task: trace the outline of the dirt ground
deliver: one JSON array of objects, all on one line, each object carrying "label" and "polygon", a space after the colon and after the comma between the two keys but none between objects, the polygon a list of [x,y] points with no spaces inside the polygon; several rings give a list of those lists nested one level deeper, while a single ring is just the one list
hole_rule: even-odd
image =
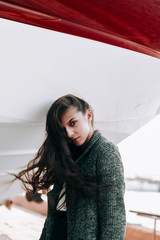
[{"label": "dirt ground", "polygon": [[125,240],[160,240],[160,232],[158,231],[156,232],[156,236],[154,236],[153,230],[148,229],[143,227],[139,225],[129,225],[128,223],[126,231],[126,235]]}]

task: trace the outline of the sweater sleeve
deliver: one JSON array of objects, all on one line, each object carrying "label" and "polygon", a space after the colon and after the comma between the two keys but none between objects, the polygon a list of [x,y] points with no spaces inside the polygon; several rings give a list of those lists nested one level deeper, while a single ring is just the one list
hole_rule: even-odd
[{"label": "sweater sleeve", "polygon": [[123,167],[120,154],[117,147],[113,143],[107,142],[109,143],[105,143],[105,147],[101,145],[101,150],[100,150],[97,163],[97,167],[98,183],[102,188],[100,192],[101,200],[102,198],[102,204],[99,200],[98,202],[99,226],[100,228],[100,240],[123,240],[125,235],[126,221],[125,211],[124,198],[124,174]]}]

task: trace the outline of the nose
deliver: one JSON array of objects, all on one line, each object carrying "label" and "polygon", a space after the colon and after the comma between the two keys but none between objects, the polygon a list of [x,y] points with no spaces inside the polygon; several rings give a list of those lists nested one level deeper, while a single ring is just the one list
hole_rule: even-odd
[{"label": "nose", "polygon": [[66,131],[68,138],[72,138],[74,133],[73,134],[73,129],[68,127],[67,129],[66,127]]}]

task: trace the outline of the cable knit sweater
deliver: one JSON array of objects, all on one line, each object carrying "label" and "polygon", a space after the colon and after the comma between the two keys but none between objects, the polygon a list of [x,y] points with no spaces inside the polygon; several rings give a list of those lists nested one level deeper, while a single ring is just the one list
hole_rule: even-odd
[{"label": "cable knit sweater", "polygon": [[[99,131],[95,131],[95,132],[89,141],[83,153],[76,161],[77,164],[85,174],[92,175],[98,175],[97,182],[100,186],[104,186],[103,190],[101,190],[101,195],[103,203],[94,199],[91,201],[91,206],[85,197],[81,196],[73,207],[66,187],[67,222],[68,229],[67,240],[123,240],[125,234],[126,222],[124,200],[124,178],[123,167],[120,155],[117,146],[103,137]],[[41,240],[54,240],[53,232],[54,226],[54,213],[56,208],[51,205],[50,198],[53,198],[56,204],[58,199],[57,194],[61,187],[56,187],[48,193],[49,198],[48,201],[48,213],[40,239]]]}]

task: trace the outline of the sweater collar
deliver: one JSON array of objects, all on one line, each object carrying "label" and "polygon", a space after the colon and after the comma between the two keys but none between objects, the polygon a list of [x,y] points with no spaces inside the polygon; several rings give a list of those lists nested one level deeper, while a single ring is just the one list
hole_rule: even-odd
[{"label": "sweater collar", "polygon": [[88,142],[83,152],[75,162],[78,163],[79,163],[79,162],[83,157],[93,146],[98,140],[101,136],[101,133],[97,130],[95,130],[95,131]]}]

